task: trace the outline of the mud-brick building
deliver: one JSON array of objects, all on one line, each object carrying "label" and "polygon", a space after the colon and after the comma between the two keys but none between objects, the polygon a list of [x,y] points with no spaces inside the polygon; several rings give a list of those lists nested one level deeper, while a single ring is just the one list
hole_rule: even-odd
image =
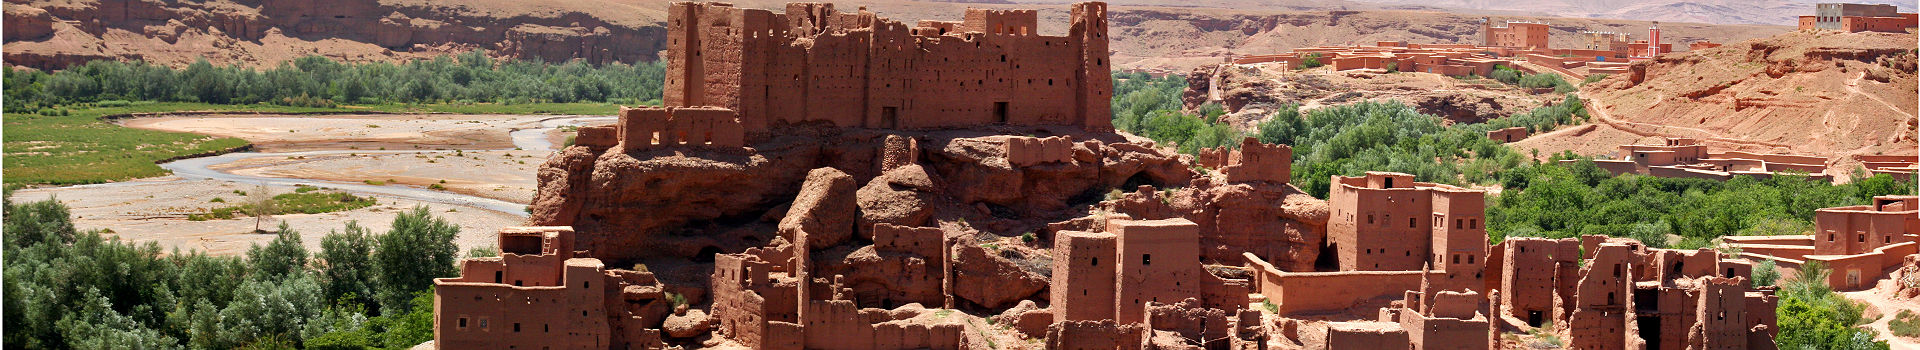
[{"label": "mud-brick building", "polygon": [[1543,23],[1516,21],[1506,21],[1500,24],[1496,24],[1489,18],[1482,18],[1483,46],[1534,49],[1542,49],[1549,48],[1549,26]]},{"label": "mud-brick building", "polygon": [[1797,270],[1807,262],[1819,262],[1831,269],[1826,281],[1829,287],[1846,290],[1870,288],[1892,269],[1903,264],[1905,257],[1920,252],[1920,198],[1920,196],[1878,196],[1870,204],[1816,209],[1814,230],[1811,235],[1765,236],[1730,236],[1725,239],[1727,246],[1740,249],[1743,256],[1756,260],[1774,260],[1782,267]]},{"label": "mud-brick building", "polygon": [[1817,29],[1856,32],[1868,31],[1901,33],[1920,24],[1920,17],[1913,13],[1898,13],[1896,5],[1879,4],[1830,3],[1816,4],[1815,15],[1799,17],[1799,30]]},{"label": "mud-brick building", "polygon": [[442,349],[512,348],[525,349],[607,349],[656,348],[663,345],[659,327],[671,310],[656,278],[649,272],[606,269],[599,259],[574,257],[572,228],[566,227],[507,227],[499,232],[500,257],[463,259],[460,277],[435,279],[435,344]]},{"label": "mud-brick building", "polygon": [[779,10],[737,8],[724,3],[675,2],[669,6],[664,104],[669,107],[715,107],[734,111],[747,136],[764,134],[771,125],[802,124],[895,129],[929,129],[1003,125],[1069,125],[1097,131],[1111,130],[1110,100],[1112,93],[1105,3],[1089,2],[1072,4],[1067,36],[1040,36],[1036,10],[968,9],[961,22],[925,21],[909,24],[884,18],[863,9],[843,13],[829,3],[791,3]]},{"label": "mud-brick building", "polygon": [[1436,282],[1451,291],[1460,287],[1479,288],[1473,284],[1481,279],[1487,245],[1484,227],[1484,192],[1442,184],[1415,182],[1412,174],[1368,171],[1364,177],[1334,176],[1329,194],[1331,214],[1328,225],[1328,241],[1321,259],[1333,258],[1332,264],[1339,271],[1401,271],[1424,270],[1427,266],[1459,275]]}]

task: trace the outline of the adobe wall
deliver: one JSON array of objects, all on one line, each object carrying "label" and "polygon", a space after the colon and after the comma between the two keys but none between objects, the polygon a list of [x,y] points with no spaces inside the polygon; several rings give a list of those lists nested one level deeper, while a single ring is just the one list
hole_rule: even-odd
[{"label": "adobe wall", "polygon": [[1116,321],[1122,323],[1137,323],[1144,319],[1144,304],[1150,302],[1172,302],[1201,295],[1201,276],[1206,273],[1199,261],[1198,226],[1190,221],[1176,218],[1159,220],[1117,220],[1109,223],[1109,228],[1116,236],[1117,267]]},{"label": "adobe wall", "polygon": [[1529,136],[1527,129],[1524,127],[1511,127],[1502,129],[1492,130],[1487,132],[1487,138],[1504,143],[1518,141],[1522,140]]},{"label": "adobe wall", "polygon": [[1905,235],[1920,233],[1915,227],[1920,221],[1920,210],[1905,210],[1883,211],[1872,205],[1821,208],[1815,211],[1814,254],[1825,255],[1847,255],[1864,253],[1880,247],[1909,240]]},{"label": "adobe wall", "polygon": [[1887,277],[1887,270],[1901,264],[1903,257],[1920,252],[1920,243],[1910,242],[1904,242],[1881,247],[1866,253],[1850,255],[1806,255],[1807,261],[1819,261],[1825,263],[1830,272],[1826,282],[1830,288],[1849,290],[1859,288],[1871,288],[1877,280]]},{"label": "adobe wall", "polygon": [[1049,327],[1045,341],[1045,348],[1057,350],[1141,350],[1147,331],[1138,324],[1117,324],[1110,320],[1092,321],[1076,321],[1058,321]]},{"label": "adobe wall", "polygon": [[1229,183],[1253,182],[1265,182],[1282,184],[1290,182],[1293,152],[1290,146],[1263,143],[1252,137],[1243,139],[1239,149],[1232,153],[1222,170],[1226,175]]},{"label": "adobe wall", "polygon": [[1250,254],[1246,257],[1254,271],[1254,285],[1257,291],[1278,307],[1278,313],[1282,315],[1304,313],[1337,312],[1346,310],[1371,300],[1397,297],[1408,291],[1419,290],[1423,278],[1440,274],[1440,272],[1402,271],[1295,272],[1287,272],[1276,269]]},{"label": "adobe wall", "polygon": [[1327,325],[1326,348],[1331,349],[1386,349],[1407,348],[1409,343],[1407,331],[1398,324],[1392,323],[1364,322],[1332,322]]},{"label": "adobe wall", "polygon": [[930,349],[943,350],[964,348],[962,324],[946,323],[930,325],[918,323],[889,321],[872,324],[852,300],[814,300],[807,302],[807,319],[800,327],[804,334],[806,349],[851,349],[855,350],[908,349]]},{"label": "adobe wall", "polygon": [[1630,251],[1626,245],[1608,243],[1599,245],[1592,258],[1582,269],[1573,304],[1573,311],[1566,326],[1570,344],[1581,344],[1589,349],[1625,349],[1628,335],[1626,314],[1630,314],[1629,303],[1631,296],[1632,266],[1628,263]]},{"label": "adobe wall", "polygon": [[595,259],[576,259],[581,261],[569,261],[565,286],[520,287],[482,282],[456,282],[441,280],[435,282],[435,339],[439,346],[451,348],[476,348],[506,346],[560,346],[578,348],[603,347],[611,336],[604,307],[606,292],[583,284],[601,280],[602,268]]},{"label": "adobe wall", "polygon": [[722,3],[674,3],[669,8],[667,60],[668,66],[663,99],[667,106],[711,106],[737,111],[746,134],[759,135],[780,124],[821,124],[843,127],[922,129],[959,128],[997,124],[1020,125],[1072,125],[1095,131],[1110,131],[1111,84],[1105,3],[1091,2],[1071,5],[1069,35],[1058,37],[1036,35],[1037,11],[968,9],[961,23],[926,21],[911,26],[862,10],[852,13],[837,12],[830,3],[790,3],[783,12],[738,8]]},{"label": "adobe wall", "polygon": [[[1696,310],[1693,318],[1697,321],[1695,329],[1688,332],[1687,347],[1693,349],[1745,349],[1748,345],[1748,334],[1750,325],[1746,321],[1750,314],[1746,300],[1747,282],[1745,278],[1726,278],[1710,277],[1699,280],[1700,285]],[[1773,310],[1754,310],[1760,312],[1773,313]]]},{"label": "adobe wall", "polygon": [[661,286],[651,273],[631,271],[608,271],[597,258],[572,258],[572,230],[568,227],[509,227],[500,230],[497,237],[504,253],[499,257],[462,259],[460,276],[434,279],[434,334],[437,344],[451,348],[475,348],[504,346],[559,346],[571,348],[601,348],[619,346],[652,347],[661,344],[659,327],[669,310],[659,291]]},{"label": "adobe wall", "polygon": [[598,125],[596,126],[583,126],[577,129],[577,133],[575,139],[575,145],[585,146],[595,149],[603,149],[617,145],[621,140],[618,127],[617,125]]},{"label": "adobe wall", "polygon": [[745,145],[745,138],[740,120],[735,112],[726,109],[709,107],[653,107],[631,108],[622,106],[617,126],[620,143],[628,153],[661,146],[684,145],[719,147],[740,147]]},{"label": "adobe wall", "polygon": [[[1470,319],[1438,317],[1428,317],[1420,313],[1406,312],[1401,315],[1401,328],[1406,331],[1408,345],[1403,347],[1411,349],[1440,349],[1483,350],[1489,348],[1488,337],[1489,329],[1486,319]],[[1477,306],[1479,302],[1475,301],[1469,305]]]},{"label": "adobe wall", "polygon": [[1116,294],[1117,263],[1112,259],[1116,254],[1116,236],[1110,233],[1099,232],[1059,231],[1055,235],[1052,281],[1050,288],[1050,303],[1057,321],[1093,321],[1111,319],[1115,313],[1116,304],[1110,298]]},{"label": "adobe wall", "polygon": [[1005,156],[1010,164],[1015,167],[1024,167],[1050,163],[1063,163],[1070,162],[1074,156],[1074,143],[1070,137],[1064,136],[1054,136],[1042,138],[1015,136],[1008,136],[1004,138],[1006,144],[1005,151]]},{"label": "adobe wall", "polygon": [[1505,22],[1504,26],[1495,27],[1489,19],[1483,19],[1482,30],[1484,35],[1483,46],[1490,46],[1520,48],[1547,48],[1549,36],[1548,25],[1540,23]]},{"label": "adobe wall", "polygon": [[1576,269],[1580,250],[1579,242],[1573,239],[1552,240],[1527,237],[1513,237],[1502,242],[1494,248],[1502,252],[1501,271],[1499,282],[1499,301],[1508,315],[1537,326],[1561,313],[1554,310],[1556,297],[1571,281],[1561,280],[1562,270]]}]

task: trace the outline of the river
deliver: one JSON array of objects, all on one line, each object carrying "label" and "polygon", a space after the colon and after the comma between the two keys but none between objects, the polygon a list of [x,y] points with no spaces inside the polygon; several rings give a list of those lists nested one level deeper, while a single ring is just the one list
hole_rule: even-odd
[{"label": "river", "polygon": [[[417,151],[324,150],[317,151],[261,153],[257,152],[239,152],[214,156],[184,159],[158,165],[185,179],[212,179],[239,183],[284,186],[304,185],[336,189],[352,193],[378,195],[435,203],[475,207],[523,217],[527,216],[527,205],[495,199],[403,185],[372,185],[363,183],[310,179],[241,175],[214,170],[210,167],[258,157],[283,157],[353,154],[444,153],[450,153],[455,151]],[[609,116],[568,116],[543,119],[538,127],[510,131],[509,136],[517,149],[549,155],[555,151],[545,132],[565,126],[578,126],[596,122],[609,122],[617,118]]]}]

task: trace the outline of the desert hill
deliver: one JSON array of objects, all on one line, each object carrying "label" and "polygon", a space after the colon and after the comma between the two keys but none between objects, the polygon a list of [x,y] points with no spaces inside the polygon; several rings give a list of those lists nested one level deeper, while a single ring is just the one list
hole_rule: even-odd
[{"label": "desert hill", "polygon": [[216,0],[197,2],[151,0],[8,0],[5,5],[5,59],[8,65],[52,69],[95,59],[140,59],[180,67],[202,56],[215,63],[244,63],[269,65],[301,56],[318,54],[353,61],[394,60],[484,48],[503,56],[562,61],[579,57],[593,63],[652,61],[664,35],[665,8],[660,2],[629,0],[522,0],[442,1],[420,0],[300,0],[292,1]]},{"label": "desert hill", "polygon": [[1515,146],[1540,149],[1544,155],[1566,149],[1585,154],[1608,154],[1616,145],[1658,137],[1689,137],[1706,139],[1712,148],[1798,153],[1830,157],[1830,172],[1844,178],[1858,164],[1853,155],[1915,155],[1916,151],[1915,113],[1920,111],[1916,88],[1915,34],[1800,31],[1699,51],[1670,54],[1631,66],[1631,72],[1584,86],[1580,94],[1592,100],[1597,125],[1572,128],[1531,138]]},{"label": "desert hill", "polygon": [[[296,57],[318,54],[350,61],[395,61],[484,48],[497,56],[560,61],[579,58],[595,63],[652,61],[664,43],[664,3],[638,0],[531,1],[363,0],[315,1],[214,0],[199,2],[148,0],[8,0],[5,5],[5,64],[51,70],[95,59],[139,59],[181,67],[202,56],[218,64],[272,65]],[[1270,53],[1298,47],[1394,40],[1422,43],[1478,42],[1480,15],[1428,11],[1382,10],[1380,5],[1339,1],[1315,2],[1292,0],[1209,0],[1169,6],[1160,0],[1117,1],[1111,11],[1116,67],[1174,72],[1219,62],[1227,55]],[[967,7],[1040,9],[1041,34],[1064,35],[1068,14],[1063,3],[997,4],[888,0],[838,4],[841,11],[870,10],[895,20],[958,20]],[[1678,43],[1700,40],[1732,42],[1786,31],[1786,27],[1666,23],[1668,40]],[[1498,16],[1495,20],[1529,20],[1553,23],[1556,46],[1572,46],[1579,41],[1570,34],[1583,30],[1641,31],[1648,22],[1588,19]],[[785,0],[735,1],[738,7],[783,8]]]},{"label": "desert hill", "polygon": [[[1631,19],[1670,22],[1692,22],[1732,24],[1796,25],[1798,16],[1812,14],[1816,3],[1829,1],[1811,0],[1551,0],[1522,2],[1483,0],[1354,0],[1366,4],[1405,7],[1435,7],[1474,11],[1501,11],[1559,17]],[[1913,2],[1893,0],[1864,0],[1847,2],[1902,5],[1902,11],[1909,12],[1914,11]]]}]

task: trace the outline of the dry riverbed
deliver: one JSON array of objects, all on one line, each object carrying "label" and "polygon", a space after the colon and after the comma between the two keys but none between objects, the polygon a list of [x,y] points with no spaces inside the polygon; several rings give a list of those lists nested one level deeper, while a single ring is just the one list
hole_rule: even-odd
[{"label": "dry riverbed", "polygon": [[[228,116],[210,115],[139,118],[119,122],[128,127],[232,137],[248,140],[264,155],[205,167],[222,173],[256,177],[327,181],[439,191],[524,204],[530,202],[537,182],[535,172],[552,152],[537,148],[559,148],[566,134],[555,130],[520,141],[523,147],[533,141],[533,150],[517,148],[510,131],[543,127],[541,121],[555,116],[531,115],[331,115],[327,116],[261,115]],[[272,240],[273,235],[253,233],[255,219],[248,217],[194,221],[186,217],[237,204],[247,198],[238,192],[255,191],[259,183],[166,176],[111,184],[24,189],[14,192],[14,201],[56,199],[71,207],[77,228],[108,230],[119,238],[139,243],[152,242],[168,249],[195,250],[221,255],[241,255],[251,246]],[[507,213],[470,206],[410,199],[403,196],[355,193],[376,200],[376,206],[331,213],[278,215],[268,228],[283,220],[302,235],[305,246],[317,251],[321,237],[353,220],[377,233],[385,232],[398,212],[425,204],[436,215],[462,228],[455,242],[463,249],[495,245],[493,233],[502,227],[523,224],[523,213]],[[346,151],[304,155],[279,155],[275,152]],[[267,186],[273,194],[293,192],[290,186]]]}]

